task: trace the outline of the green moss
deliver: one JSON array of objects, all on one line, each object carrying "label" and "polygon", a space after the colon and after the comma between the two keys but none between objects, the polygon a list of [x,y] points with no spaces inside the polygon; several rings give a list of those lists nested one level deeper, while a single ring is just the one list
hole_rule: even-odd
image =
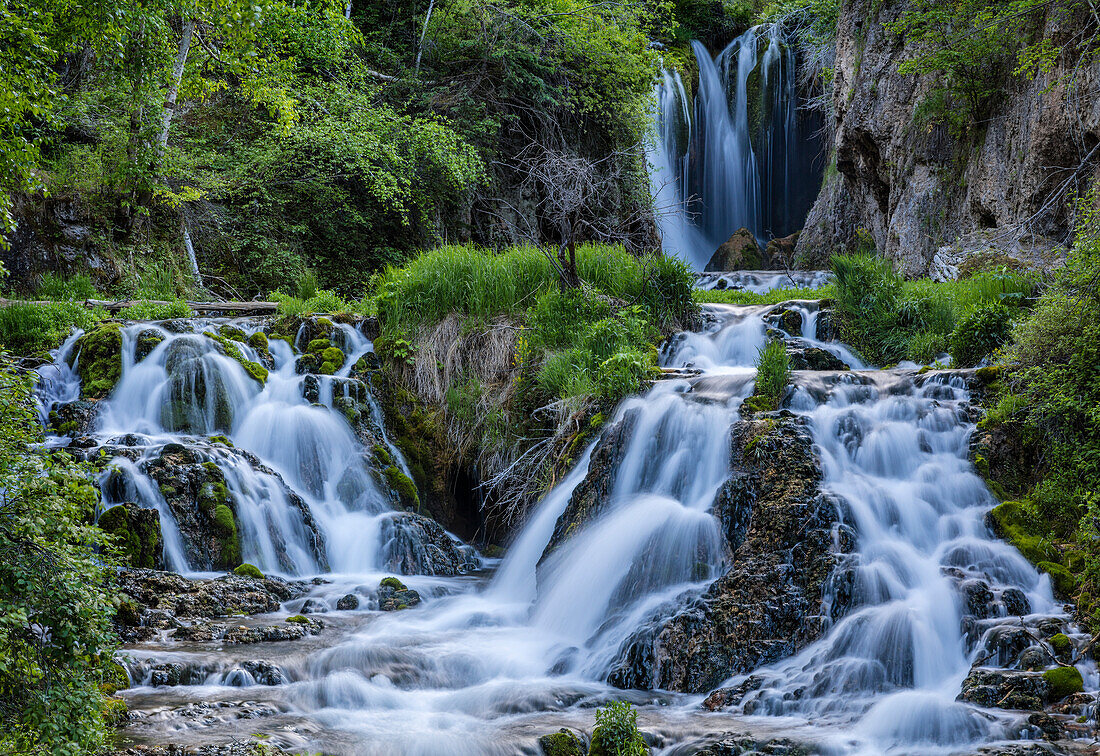
[{"label": "green moss", "polygon": [[220,568],[231,568],[240,564],[240,544],[237,526],[232,510],[227,506],[223,504],[216,507],[213,520],[219,536],[219,556],[216,566]]},{"label": "green moss", "polygon": [[243,563],[232,570],[235,575],[260,579],[265,578],[264,573],[252,564]]},{"label": "green moss", "polygon": [[1051,637],[1049,641],[1056,657],[1063,660],[1068,660],[1069,656],[1073,649],[1073,644],[1069,637],[1063,633],[1058,633]]},{"label": "green moss", "polygon": [[216,444],[221,444],[226,446],[230,448],[234,448],[233,444],[226,436],[222,435],[214,435],[209,438],[209,442]]},{"label": "green moss", "polygon": [[316,326],[320,329],[325,332],[330,332],[334,327],[333,322],[329,318],[323,317],[318,317],[315,322]]},{"label": "green moss", "polygon": [[286,618],[285,622],[293,624],[299,624],[306,625],[310,624],[310,620],[306,617],[302,615],[293,615]]},{"label": "green moss", "polygon": [[148,568],[156,568],[156,556],[160,543],[159,525],[140,520],[134,521],[125,505],[117,505],[102,513],[97,522],[100,529],[112,535],[127,564],[133,567]]},{"label": "green moss", "polygon": [[129,599],[123,599],[119,604],[114,617],[114,621],[119,625],[125,627],[136,627],[140,625],[141,619],[141,608],[139,604]]},{"label": "green moss", "polygon": [[257,331],[248,337],[247,343],[259,352],[269,352],[269,341],[267,335],[261,331]]},{"label": "green moss", "polygon": [[1047,561],[1037,562],[1036,567],[1050,575],[1055,594],[1061,598],[1066,599],[1072,599],[1077,587],[1077,579],[1063,565],[1053,562]]},{"label": "green moss", "polygon": [[305,351],[311,353],[321,354],[332,345],[328,338],[318,338],[312,340],[309,342]]},{"label": "green moss", "polygon": [[343,365],[345,360],[345,356],[342,350],[334,346],[330,346],[323,351],[321,355],[324,362],[331,363],[335,365],[337,369]]},{"label": "green moss", "polygon": [[219,328],[219,334],[228,339],[242,343],[247,343],[248,338],[244,331],[237,327],[229,325],[225,325]]},{"label": "green moss", "polygon": [[97,523],[101,529],[106,532],[113,533],[128,526],[129,518],[125,505],[116,505],[102,513]]},{"label": "green moss", "polygon": [[416,484],[395,465],[389,465],[383,472],[387,484],[396,492],[403,506],[414,509],[419,507],[419,496]]},{"label": "green moss", "polygon": [[379,464],[387,466],[392,465],[393,461],[392,456],[387,448],[381,444],[374,444],[372,447],[372,452],[375,459]]},{"label": "green moss", "polygon": [[1059,701],[1072,694],[1083,691],[1083,679],[1081,674],[1075,667],[1065,666],[1045,671],[1042,675],[1048,686],[1048,701]]},{"label": "green moss", "polygon": [[90,398],[101,398],[109,394],[120,378],[122,369],[121,360],[122,334],[121,323],[103,323],[82,335],[77,342],[77,370],[81,378],[83,393]]},{"label": "green moss", "polygon": [[388,587],[397,590],[407,590],[407,586],[396,577],[390,576],[389,577],[383,578],[380,583],[380,587]]},{"label": "green moss", "polygon": [[119,690],[123,690],[130,687],[130,682],[125,668],[115,660],[112,660],[103,666],[100,687],[103,693],[108,696],[114,696]]},{"label": "green moss", "polygon": [[320,366],[318,369],[318,373],[324,375],[331,375],[335,374],[338,366],[331,362],[325,361]]},{"label": "green moss", "polygon": [[1061,558],[1058,551],[1050,542],[1043,531],[1042,525],[1030,513],[1022,501],[1007,501],[994,508],[990,514],[990,522],[995,533],[1013,545],[1033,564],[1056,562]]},{"label": "green moss", "polygon": [[1000,377],[1002,370],[1001,366],[986,366],[976,370],[975,375],[979,381],[986,385],[994,382]]},{"label": "green moss", "polygon": [[214,341],[218,346],[220,352],[226,356],[238,362],[249,376],[255,380],[262,386],[266,383],[269,371],[257,362],[246,359],[243,353],[235,343],[220,334],[205,332],[205,336]]},{"label": "green moss", "polygon": [[121,725],[126,719],[129,711],[126,703],[123,699],[115,697],[107,697],[103,699],[101,714],[104,722],[111,727],[116,727]]}]

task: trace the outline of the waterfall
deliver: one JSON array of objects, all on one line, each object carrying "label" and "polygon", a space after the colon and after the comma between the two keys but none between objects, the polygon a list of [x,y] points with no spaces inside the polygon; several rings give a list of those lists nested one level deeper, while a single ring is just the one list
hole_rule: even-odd
[{"label": "waterfall", "polygon": [[651,181],[664,248],[702,270],[715,250],[740,228],[747,228],[762,243],[799,231],[821,184],[823,146],[816,130],[820,117],[799,110],[794,53],[777,24],[753,27],[728,45],[715,59],[700,42],[692,42],[699,73],[693,106],[678,71],[663,70],[656,88],[656,129],[658,138],[649,155]]}]

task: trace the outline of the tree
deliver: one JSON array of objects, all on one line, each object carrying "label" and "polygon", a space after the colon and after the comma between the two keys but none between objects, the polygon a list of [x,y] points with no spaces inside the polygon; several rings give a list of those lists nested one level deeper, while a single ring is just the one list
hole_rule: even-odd
[{"label": "tree", "polygon": [[109,624],[115,607],[107,585],[111,563],[105,556],[106,536],[91,524],[98,494],[88,470],[62,452],[54,453],[41,448],[42,434],[31,400],[33,378],[17,374],[8,356],[0,354],[0,693],[0,753],[25,753],[45,750],[62,755],[93,751],[102,742],[104,695],[99,686],[111,678],[112,654],[118,641]]}]

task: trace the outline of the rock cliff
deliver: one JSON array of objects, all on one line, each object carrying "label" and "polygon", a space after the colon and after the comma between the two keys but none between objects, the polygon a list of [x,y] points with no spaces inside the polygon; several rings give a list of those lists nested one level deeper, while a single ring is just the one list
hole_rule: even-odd
[{"label": "rock cliff", "polygon": [[967,258],[986,254],[1003,261],[1005,255],[1039,267],[1053,266],[1074,225],[1070,201],[1100,174],[1100,99],[1094,94],[1100,82],[1100,59],[1076,56],[1074,41],[1092,35],[1094,21],[1086,9],[1074,14],[1052,9],[1036,20],[1036,33],[1071,52],[1060,55],[1051,71],[1039,73],[1034,79],[1006,73],[988,119],[963,137],[929,115],[928,100],[939,84],[935,75],[902,75],[898,65],[915,54],[914,44],[897,36],[887,27],[904,13],[911,3],[856,0],[842,4],[838,27],[833,95],[835,171],[830,169],[798,243],[798,255],[804,264],[821,263],[835,248],[851,248],[869,240],[906,275],[952,278]]}]

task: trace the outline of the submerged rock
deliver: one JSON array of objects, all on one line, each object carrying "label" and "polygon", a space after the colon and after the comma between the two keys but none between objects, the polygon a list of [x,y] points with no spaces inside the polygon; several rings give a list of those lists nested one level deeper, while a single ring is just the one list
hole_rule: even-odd
[{"label": "submerged rock", "polygon": [[[734,429],[732,445],[733,475],[714,502],[714,513],[722,521],[732,553],[729,570],[701,596],[687,599],[671,616],[659,613],[624,643],[607,679],[611,684],[625,688],[656,688],[697,693],[710,690],[724,679],[790,656],[821,635],[826,622],[822,597],[824,584],[838,560],[832,531],[839,520],[836,506],[819,491],[821,472],[808,428],[795,417],[766,418],[739,423]],[[845,607],[833,607],[834,614],[843,613]],[[842,533],[840,548],[848,546]]]},{"label": "submerged rock", "polygon": [[384,520],[381,529],[381,539],[383,545],[384,568],[405,575],[419,574],[442,576],[451,576],[463,573],[478,566],[476,554],[470,547],[461,546],[434,520],[414,513],[402,512]]}]

